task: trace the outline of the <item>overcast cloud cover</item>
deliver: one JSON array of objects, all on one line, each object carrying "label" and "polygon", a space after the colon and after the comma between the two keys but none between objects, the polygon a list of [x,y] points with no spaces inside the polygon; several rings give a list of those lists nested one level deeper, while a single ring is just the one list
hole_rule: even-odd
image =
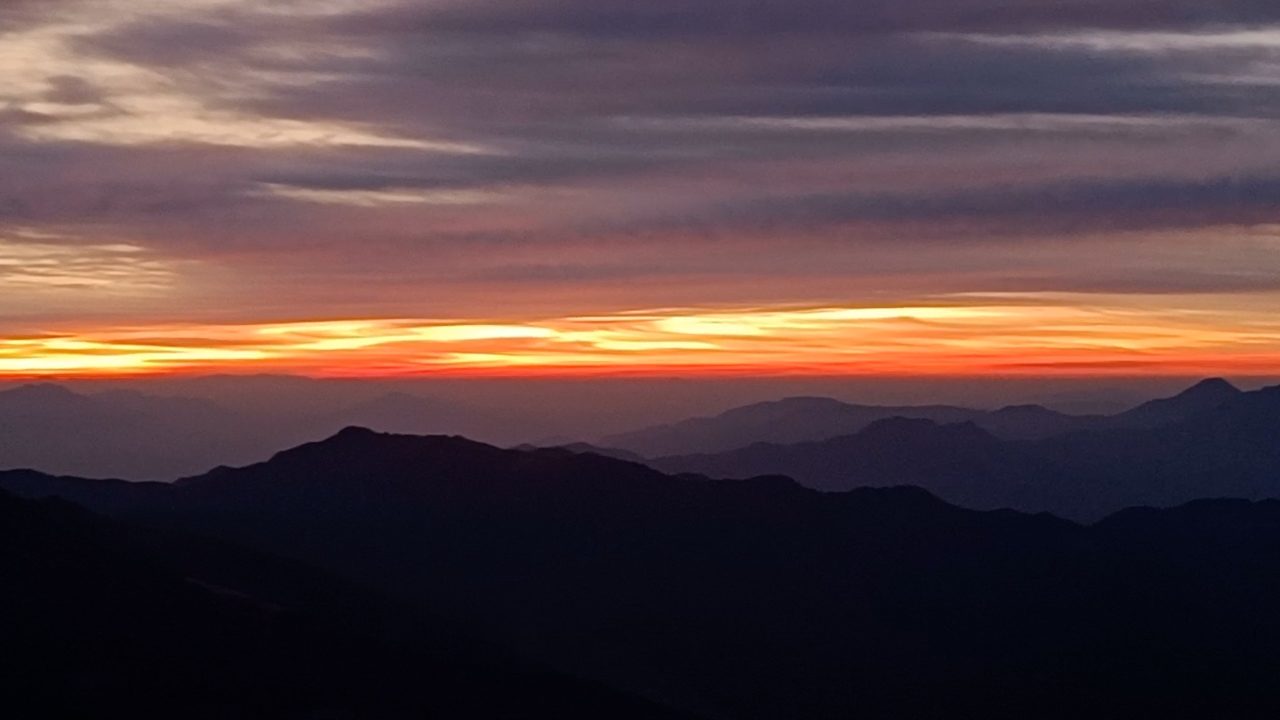
[{"label": "overcast cloud cover", "polygon": [[246,0],[7,0],[0,13],[0,329],[11,335],[85,320],[263,322],[333,317],[523,318],[644,308],[917,302],[922,298],[977,293],[1195,294],[1224,297],[1254,308],[1277,299],[1280,275],[1280,4],[1272,1],[1114,0],[297,0],[265,3]]}]

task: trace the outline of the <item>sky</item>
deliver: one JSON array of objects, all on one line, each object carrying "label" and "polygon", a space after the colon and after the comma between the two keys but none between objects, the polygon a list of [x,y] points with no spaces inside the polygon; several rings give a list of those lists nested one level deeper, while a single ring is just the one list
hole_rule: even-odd
[{"label": "sky", "polygon": [[335,377],[728,376],[1259,376],[1280,374],[1280,7],[1271,0],[510,0],[6,0],[0,4],[0,354],[0,379],[271,372]]}]

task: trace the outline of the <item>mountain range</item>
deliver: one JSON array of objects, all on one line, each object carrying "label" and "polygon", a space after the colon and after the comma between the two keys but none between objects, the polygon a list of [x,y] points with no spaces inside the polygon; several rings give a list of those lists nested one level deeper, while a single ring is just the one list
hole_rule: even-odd
[{"label": "mountain range", "polygon": [[136,480],[162,480],[202,473],[217,465],[242,465],[267,459],[276,450],[336,432],[354,423],[387,431],[425,434],[448,432],[472,433],[496,425],[471,409],[403,392],[391,392],[348,401],[296,402],[278,411],[232,409],[203,398],[146,394],[133,390],[80,393],[49,383],[21,386],[0,392],[0,468],[30,468],[52,473]]},{"label": "mountain range", "polygon": [[[388,435],[351,427],[324,441],[306,444],[244,468],[223,468],[175,483],[135,483],[55,477],[29,471],[0,473],[0,487],[27,498],[62,497],[107,516],[101,522],[169,536],[206,538],[315,569],[428,618],[446,618],[449,627],[558,674],[612,687],[614,700],[632,695],[702,718],[1053,718],[1174,716],[1271,717],[1280,707],[1272,688],[1280,644],[1280,501],[1204,500],[1171,509],[1126,510],[1087,526],[1041,514],[963,510],[913,487],[820,493],[778,476],[729,481],[664,474],[637,463],[572,450],[505,450],[461,438]],[[133,549],[114,550],[70,521],[50,520],[75,554],[105,547],[111,562],[131,562]],[[219,577],[196,587],[226,587],[255,598],[259,591]],[[48,507],[73,515],[65,506],[27,503],[16,512],[38,518]],[[97,593],[64,593],[70,616]],[[137,591],[158,598],[142,611],[171,606],[162,587]],[[187,562],[201,551],[152,542]],[[981,428],[943,425],[967,444]],[[18,529],[7,547],[21,547],[28,533]],[[180,565],[175,576],[203,578]],[[1250,396],[1249,409],[1272,395]],[[238,657],[250,644],[223,651]],[[58,557],[39,547],[33,557]],[[196,614],[178,624],[205,622]]]},{"label": "mountain range", "polygon": [[73,390],[51,383],[0,389],[0,468],[29,468],[51,473],[136,480],[163,480],[202,473],[218,465],[243,465],[267,459],[276,450],[332,434],[350,425],[411,434],[458,434],[484,441],[511,445],[541,436],[536,445],[564,446],[632,459],[725,452],[758,442],[791,443],[817,441],[855,433],[876,421],[894,417],[929,419],[940,423],[973,422],[1002,439],[1042,439],[1084,429],[1151,426],[1178,419],[1193,403],[1212,403],[1240,392],[1223,381],[1207,381],[1185,396],[1153,402],[1116,416],[1073,416],[1031,404],[988,411],[948,406],[907,407],[854,405],[827,398],[792,398],[734,409],[714,418],[699,418],[595,440],[589,444],[527,418],[546,402],[525,397],[504,407],[494,398],[474,398],[455,388],[439,397],[373,383],[370,387],[289,377],[210,377],[163,383],[149,389]]},{"label": "mountain range", "polygon": [[942,405],[908,406],[882,406],[851,404],[823,397],[795,397],[734,408],[712,417],[701,417],[600,438],[596,445],[630,451],[648,457],[659,457],[727,452],[761,442],[789,444],[822,440],[853,434],[876,422],[892,418],[922,419],[941,424],[970,422],[997,437],[1010,440],[1041,439],[1080,430],[1152,427],[1182,419],[1196,412],[1209,409],[1238,395],[1240,391],[1223,379],[1205,379],[1174,397],[1154,400],[1115,415],[1069,415],[1038,405],[1015,405],[992,411]]},{"label": "mountain range", "polygon": [[819,441],[792,444],[758,443],[728,452],[669,457],[647,461],[656,468],[671,473],[700,473],[715,477],[744,478],[773,473],[789,476],[806,486],[823,490],[844,490],[864,486],[907,484],[923,487],[950,502],[978,509],[1011,508],[1091,521],[1130,506],[1171,506],[1206,497],[1280,498],[1280,386],[1244,393],[1218,382],[1206,381],[1175,397],[1148,403],[1124,414],[1092,420],[1085,428],[1039,439],[1005,439],[974,421],[943,425],[927,419],[882,419],[856,433]]}]

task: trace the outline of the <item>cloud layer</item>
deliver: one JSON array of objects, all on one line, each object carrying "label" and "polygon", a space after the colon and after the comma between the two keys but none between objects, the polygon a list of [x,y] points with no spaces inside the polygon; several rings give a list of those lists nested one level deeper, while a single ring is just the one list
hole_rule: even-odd
[{"label": "cloud layer", "polygon": [[421,317],[518,321],[653,308],[715,308],[905,306],[1004,292],[1123,296],[1166,312],[1177,295],[1254,307],[1280,294],[1280,5],[1259,0],[1206,3],[1187,0],[866,0],[649,0],[297,0],[259,4],[244,0],[5,2],[0,15],[0,225],[0,336],[82,327],[87,319],[116,326],[190,322],[241,325],[323,319]]},{"label": "cloud layer", "polygon": [[552,318],[523,322],[456,323],[418,319],[380,319],[248,325],[186,325],[91,329],[0,341],[0,376],[138,374],[278,369],[328,375],[446,376],[460,374],[488,376],[589,374],[609,376],[731,374],[809,374],[821,376],[897,375],[1134,373],[1180,375],[1207,373],[1225,366],[1244,374],[1267,374],[1275,371],[1274,339],[1280,332],[1280,323],[1268,308],[1223,308],[1183,297],[1179,308],[1145,308],[1117,298],[1089,299],[1044,295],[1008,294],[969,298],[967,303],[888,307],[825,307],[711,312],[669,311]]}]

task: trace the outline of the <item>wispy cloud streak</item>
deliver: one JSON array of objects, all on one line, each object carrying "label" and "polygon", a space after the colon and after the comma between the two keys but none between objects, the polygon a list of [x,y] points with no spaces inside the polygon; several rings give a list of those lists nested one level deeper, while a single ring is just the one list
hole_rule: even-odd
[{"label": "wispy cloud streak", "polygon": [[[989,342],[1031,363],[1171,361],[1171,352],[1229,365],[1270,342],[1237,327],[1259,304],[1280,303],[1280,180],[1280,5],[1250,0],[1069,0],[1051,3],[998,0],[704,0],[432,0],[293,0],[265,3],[236,0],[17,0],[0,8],[0,227],[22,230],[0,234],[0,334],[89,345],[14,345],[0,359],[4,373],[97,372],[92,357],[115,358],[117,372],[246,363],[330,372],[386,372],[643,368],[850,368],[935,367],[1004,367],[964,343]],[[1010,293],[1068,293],[1052,347],[1008,333],[1046,318],[1012,310],[993,328],[974,316],[901,322],[877,345],[887,321],[844,318],[831,339],[792,318],[777,327],[712,308],[913,308],[920,299]],[[517,327],[548,336],[438,340],[389,320],[331,338],[253,333],[280,318],[417,318],[457,318],[457,327]],[[200,351],[131,341],[121,327],[181,328],[210,335]],[[1176,346],[1126,334],[1096,308],[1137,307],[1142,325]],[[647,322],[621,315],[629,308],[670,305],[689,310]],[[1215,308],[1204,323],[1184,324],[1187,306]],[[1215,322],[1231,336],[1220,345],[1200,346]],[[572,319],[599,314],[611,319],[600,327]],[[759,334],[737,337],[723,331],[749,325]],[[1114,342],[1093,342],[1092,321]]]},{"label": "wispy cloud streak", "polygon": [[1175,306],[1152,307],[1115,297],[1109,305],[1065,296],[1006,294],[908,306],[785,308],[704,312],[669,310],[555,318],[523,322],[381,319],[247,325],[123,328],[0,340],[0,376],[60,376],[272,369],[327,375],[380,375],[549,373],[638,374],[693,373],[940,374],[1040,372],[1065,374],[1109,365],[1122,372],[1182,373],[1207,370],[1244,374],[1266,372],[1280,357],[1280,322],[1262,306],[1245,313],[1182,297]]}]

